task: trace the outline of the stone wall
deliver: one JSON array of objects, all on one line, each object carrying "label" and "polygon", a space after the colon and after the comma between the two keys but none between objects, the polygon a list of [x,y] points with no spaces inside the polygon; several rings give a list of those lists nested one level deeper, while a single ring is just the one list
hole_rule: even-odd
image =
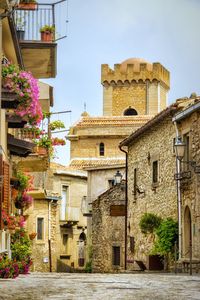
[{"label": "stone wall", "polygon": [[[110,216],[110,210],[112,205],[125,205],[125,189],[124,185],[120,185],[112,188],[98,197],[98,199],[93,202],[92,207],[92,251],[93,249],[92,268],[93,272],[117,272],[124,269],[124,240],[125,216]],[[120,266],[114,266],[113,264],[113,246],[120,247]]]},{"label": "stone wall", "polygon": [[[134,237],[135,243],[134,253],[130,251],[130,244],[128,244],[128,260],[141,260],[146,263],[149,254],[153,245],[153,236],[142,234],[139,225],[140,220],[144,213],[153,213],[163,218],[170,217],[177,219],[177,202],[176,181],[174,180],[175,166],[175,156],[173,152],[173,139],[175,136],[175,130],[170,115],[156,125],[153,126],[139,137],[129,146],[128,153],[128,228],[128,242],[130,237]],[[152,184],[152,172],[153,162],[157,160],[158,162],[158,184]],[[135,193],[134,186],[134,169],[137,169],[136,182],[138,188]]]},{"label": "stone wall", "polygon": [[[182,222],[183,238],[182,243],[183,249],[182,258],[189,258],[189,247],[190,249],[189,240],[189,236],[191,231],[192,251],[192,258],[200,260],[200,234],[199,236],[200,228],[200,175],[194,172],[194,168],[189,165],[187,169],[191,171],[191,179],[186,179],[181,181],[182,208]],[[184,136],[185,134],[189,134],[189,151],[190,155],[189,157],[190,161],[195,161],[199,166],[200,164],[200,112],[195,112],[190,116],[180,122],[178,126],[179,126],[180,134]],[[189,209],[191,216],[191,222],[190,222],[185,212]],[[183,163],[184,167],[187,166]]]}]

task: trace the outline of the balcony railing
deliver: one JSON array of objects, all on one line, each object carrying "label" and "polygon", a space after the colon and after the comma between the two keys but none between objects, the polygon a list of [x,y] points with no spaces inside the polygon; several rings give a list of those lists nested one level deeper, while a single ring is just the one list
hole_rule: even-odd
[{"label": "balcony railing", "polygon": [[79,221],[80,209],[76,207],[66,207],[65,210],[65,219],[64,216],[60,215],[60,221],[74,222],[78,222]]},{"label": "balcony railing", "polygon": [[15,13],[15,22],[17,31],[19,35],[19,39],[22,40],[33,41],[37,41],[41,40],[40,33],[40,28],[46,25],[51,26],[55,26],[55,35],[54,40],[56,41],[65,37],[66,37],[67,25],[67,0],[60,0],[60,1],[53,3],[46,4],[38,3],[37,8],[34,10],[16,8]]}]

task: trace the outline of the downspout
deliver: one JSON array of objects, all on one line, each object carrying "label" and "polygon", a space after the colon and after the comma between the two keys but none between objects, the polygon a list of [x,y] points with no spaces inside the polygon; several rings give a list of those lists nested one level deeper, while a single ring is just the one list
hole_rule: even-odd
[{"label": "downspout", "polygon": [[52,262],[51,247],[51,203],[54,201],[52,200],[48,202],[48,239],[49,255],[49,271],[52,272]]},{"label": "downspout", "polygon": [[[182,208],[181,190],[180,179],[178,179],[177,182],[177,199],[178,217],[178,236],[179,254],[179,261],[182,257],[182,218],[181,211],[182,213],[181,206]],[[177,157],[176,160],[176,170],[178,174],[181,172],[181,163],[179,159]],[[175,128],[176,132],[176,139],[180,136],[177,125],[176,121],[174,121]]]},{"label": "downspout", "polygon": [[125,173],[125,184],[126,182],[125,187],[125,236],[124,253],[125,251],[124,258],[124,269],[127,270],[127,218],[128,212],[127,214],[128,210],[128,181],[127,183],[128,175],[128,155],[127,151],[123,150],[120,145],[119,147],[120,151],[124,152],[126,156]]}]

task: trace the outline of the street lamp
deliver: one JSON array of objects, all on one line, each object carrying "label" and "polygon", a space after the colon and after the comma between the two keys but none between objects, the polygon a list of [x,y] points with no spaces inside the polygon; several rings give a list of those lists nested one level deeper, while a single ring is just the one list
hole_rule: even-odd
[{"label": "street lamp", "polygon": [[122,179],[122,175],[118,169],[116,173],[114,176],[115,180],[115,184],[118,185],[121,183]]},{"label": "street lamp", "polygon": [[185,148],[186,144],[183,142],[181,137],[177,137],[174,145],[175,149],[176,156],[179,161],[181,161],[183,159],[184,155]]}]

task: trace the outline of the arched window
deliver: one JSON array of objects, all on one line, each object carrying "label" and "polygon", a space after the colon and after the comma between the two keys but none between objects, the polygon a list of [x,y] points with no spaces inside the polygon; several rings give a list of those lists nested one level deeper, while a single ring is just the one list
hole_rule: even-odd
[{"label": "arched window", "polygon": [[104,143],[100,143],[99,148],[99,154],[100,156],[104,156],[105,148],[104,150],[105,146],[104,148]]},{"label": "arched window", "polygon": [[134,109],[130,107],[124,111],[124,115],[127,116],[134,115],[138,115],[137,111]]},{"label": "arched window", "polygon": [[79,240],[82,241],[86,241],[86,234],[83,232],[82,232],[79,237]]}]

